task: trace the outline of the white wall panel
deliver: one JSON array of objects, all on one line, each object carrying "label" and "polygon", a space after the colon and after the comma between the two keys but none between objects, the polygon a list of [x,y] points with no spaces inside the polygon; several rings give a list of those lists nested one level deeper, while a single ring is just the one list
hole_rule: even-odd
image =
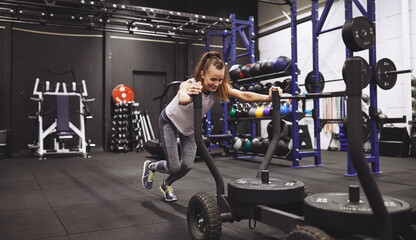
[{"label": "white wall panel", "polygon": [[[392,59],[395,63],[398,69],[403,68],[406,62],[403,60],[405,51],[410,51],[410,59],[406,60],[411,62],[411,67],[416,68],[416,0],[409,0],[410,49],[403,49],[403,21],[401,1],[381,0],[376,0],[376,33],[377,59],[386,58]],[[324,75],[326,79],[339,79],[342,75],[342,67],[345,60],[345,46],[342,40],[341,30],[337,30],[321,35],[319,41],[319,56],[320,70]],[[391,117],[400,117],[407,114],[412,105],[406,102],[411,98],[408,95],[409,91],[407,82],[410,78],[410,74],[406,74],[398,76],[398,82],[392,90],[386,91],[378,88],[378,106],[382,109],[384,113]],[[308,72],[312,71],[312,27],[311,22],[309,22],[298,25],[298,65],[301,71],[298,81],[301,85]],[[260,59],[276,57],[282,55],[291,56],[290,33],[290,29],[284,30],[264,37],[259,40],[259,45]],[[344,1],[339,0],[334,2],[323,28],[323,30],[343,25],[344,21]],[[324,92],[345,90],[345,85],[342,81],[337,83],[327,83]],[[360,56],[368,61],[368,51],[362,51],[354,54],[356,56]],[[322,147],[326,149],[328,140],[325,134],[322,137]],[[289,22],[285,19],[278,23],[266,27],[271,28]],[[354,5],[353,12],[353,16],[361,16],[359,10]],[[310,15],[310,8],[307,12],[303,11],[297,19]],[[367,0],[359,0],[365,9],[367,5]],[[318,15],[322,14],[324,3],[322,3]],[[369,94],[368,86],[363,92]]]}]

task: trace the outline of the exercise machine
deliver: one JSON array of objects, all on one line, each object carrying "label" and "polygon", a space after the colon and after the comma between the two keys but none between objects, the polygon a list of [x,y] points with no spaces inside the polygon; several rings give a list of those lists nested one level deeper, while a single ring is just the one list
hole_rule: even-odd
[{"label": "exercise machine", "polygon": [[202,105],[202,95],[194,96],[194,111],[195,137],[201,158],[204,160],[216,182],[216,198],[204,192],[195,194],[189,201],[187,215],[188,230],[191,238],[196,240],[211,239],[219,239],[221,234],[222,222],[230,222],[248,219],[261,222],[280,229],[288,233],[285,239],[359,239],[363,239],[367,236],[393,240],[393,236],[405,239],[415,239],[416,235],[415,221],[415,216],[407,203],[401,200],[382,196],[366,162],[363,152],[362,135],[361,93],[362,65],[358,59],[351,59],[346,61],[346,72],[345,81],[347,86],[348,122],[350,126],[348,132],[348,145],[352,161],[365,195],[359,193],[359,186],[349,186],[349,194],[339,193],[332,193],[310,194],[304,184],[298,180],[269,178],[268,167],[280,136],[280,98],[277,92],[273,92],[273,138],[258,170],[256,178],[248,178],[238,179],[228,183],[228,195],[225,194],[224,182],[220,173],[202,140],[202,131],[200,126]]},{"label": "exercise machine", "polygon": [[[29,99],[36,101],[38,104],[38,110],[35,116],[31,116],[28,118],[37,119],[38,125],[38,139],[36,144],[29,144],[29,148],[36,148],[36,154],[40,160],[45,160],[45,155],[52,154],[80,154],[85,158],[89,157],[89,147],[96,146],[86,139],[85,123],[85,119],[91,119],[92,116],[86,103],[96,99],[88,99],[84,98],[88,95],[85,79],[81,81],[81,86],[76,82],[74,73],[71,71],[74,81],[69,89],[65,82],[56,82],[53,90],[50,81],[43,82],[42,84],[39,78],[36,78],[33,93],[37,97],[32,97]],[[69,105],[71,97],[75,97],[79,103],[77,112],[79,116],[77,127],[70,119],[70,109]],[[44,104],[46,96],[54,96],[56,99],[56,110],[48,113],[44,113]],[[66,141],[78,136],[78,147],[70,149],[66,147]],[[45,128],[44,117],[54,111],[55,118],[52,124]],[[45,139],[49,136],[53,136],[53,149],[46,149]]]}]

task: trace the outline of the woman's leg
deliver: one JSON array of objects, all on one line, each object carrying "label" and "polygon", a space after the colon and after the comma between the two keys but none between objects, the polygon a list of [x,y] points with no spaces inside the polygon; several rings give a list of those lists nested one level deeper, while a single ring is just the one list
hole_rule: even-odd
[{"label": "woman's leg", "polygon": [[162,173],[166,173],[170,174],[171,171],[179,171],[180,167],[177,145],[176,135],[177,129],[166,116],[165,110],[163,110],[160,115],[159,118],[160,142],[165,154],[166,160],[164,160],[153,163],[149,160],[145,161],[143,165],[142,181],[143,185],[146,189],[152,189],[153,183],[154,173],[157,171]]},{"label": "woman's leg", "polygon": [[193,133],[191,136],[184,136],[180,134],[181,152],[180,170],[174,173],[170,174],[166,180],[166,184],[170,186],[171,185],[177,180],[181,178],[187,174],[192,168],[196,154],[197,147]]},{"label": "woman's leg", "polygon": [[163,160],[150,164],[150,170],[170,174],[180,171],[180,163],[176,137],[177,133],[177,130],[173,123],[167,118],[165,111],[162,112],[159,118],[160,142],[164,152],[166,160]]}]

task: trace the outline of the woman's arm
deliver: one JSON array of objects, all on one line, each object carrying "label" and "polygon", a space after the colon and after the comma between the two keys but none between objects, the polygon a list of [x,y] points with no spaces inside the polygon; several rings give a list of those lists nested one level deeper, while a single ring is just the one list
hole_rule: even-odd
[{"label": "woman's arm", "polygon": [[229,94],[230,98],[234,98],[247,102],[270,102],[272,99],[272,92],[275,91],[279,91],[279,95],[282,96],[282,92],[281,88],[274,86],[272,86],[269,90],[269,94],[267,95],[246,91],[241,91],[230,87]]},{"label": "woman's arm", "polygon": [[201,83],[197,82],[198,83],[193,83],[191,79],[188,80],[181,83],[178,91],[178,101],[179,105],[186,105],[192,102],[192,98],[191,95],[196,95],[200,93],[202,89],[202,87]]}]

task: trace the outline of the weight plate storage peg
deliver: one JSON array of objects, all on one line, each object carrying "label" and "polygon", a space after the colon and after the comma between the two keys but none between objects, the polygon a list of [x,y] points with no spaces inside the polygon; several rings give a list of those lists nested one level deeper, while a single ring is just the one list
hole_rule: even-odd
[{"label": "weight plate storage peg", "polygon": [[385,90],[389,90],[389,89],[393,88],[396,83],[397,79],[397,74],[388,74],[388,72],[395,71],[397,70],[395,65],[392,60],[391,60],[387,58],[383,58],[378,61],[375,66],[374,71],[377,84],[379,87]]},{"label": "weight plate storage peg", "polygon": [[359,17],[353,18],[345,22],[342,29],[342,37],[345,44],[351,51],[359,51],[363,50],[368,49],[374,45],[375,41],[375,30],[373,25],[371,21],[365,17],[361,16]]},{"label": "weight plate storage peg", "polygon": [[[371,207],[365,195],[359,193],[359,185],[351,185],[349,188],[349,194],[345,193],[326,193],[316,194],[309,196],[304,199],[304,215],[306,223],[320,228],[328,232],[340,234],[363,234],[371,236],[376,236],[376,226],[375,221]],[[388,197],[382,197],[392,222],[393,232],[398,233],[410,229],[411,221],[411,210],[409,204],[399,199]]]},{"label": "weight plate storage peg", "polygon": [[134,93],[132,89],[128,86],[123,84],[120,84],[113,89],[112,94],[113,98],[116,103],[120,103],[127,102],[125,103],[132,102],[134,99]]},{"label": "weight plate storage peg", "polygon": [[303,182],[292,180],[269,178],[269,174],[268,170],[262,170],[261,179],[255,178],[246,178],[238,179],[228,183],[228,195],[231,200],[238,202],[250,204],[262,205],[285,204],[302,202],[305,197],[304,185]]}]

